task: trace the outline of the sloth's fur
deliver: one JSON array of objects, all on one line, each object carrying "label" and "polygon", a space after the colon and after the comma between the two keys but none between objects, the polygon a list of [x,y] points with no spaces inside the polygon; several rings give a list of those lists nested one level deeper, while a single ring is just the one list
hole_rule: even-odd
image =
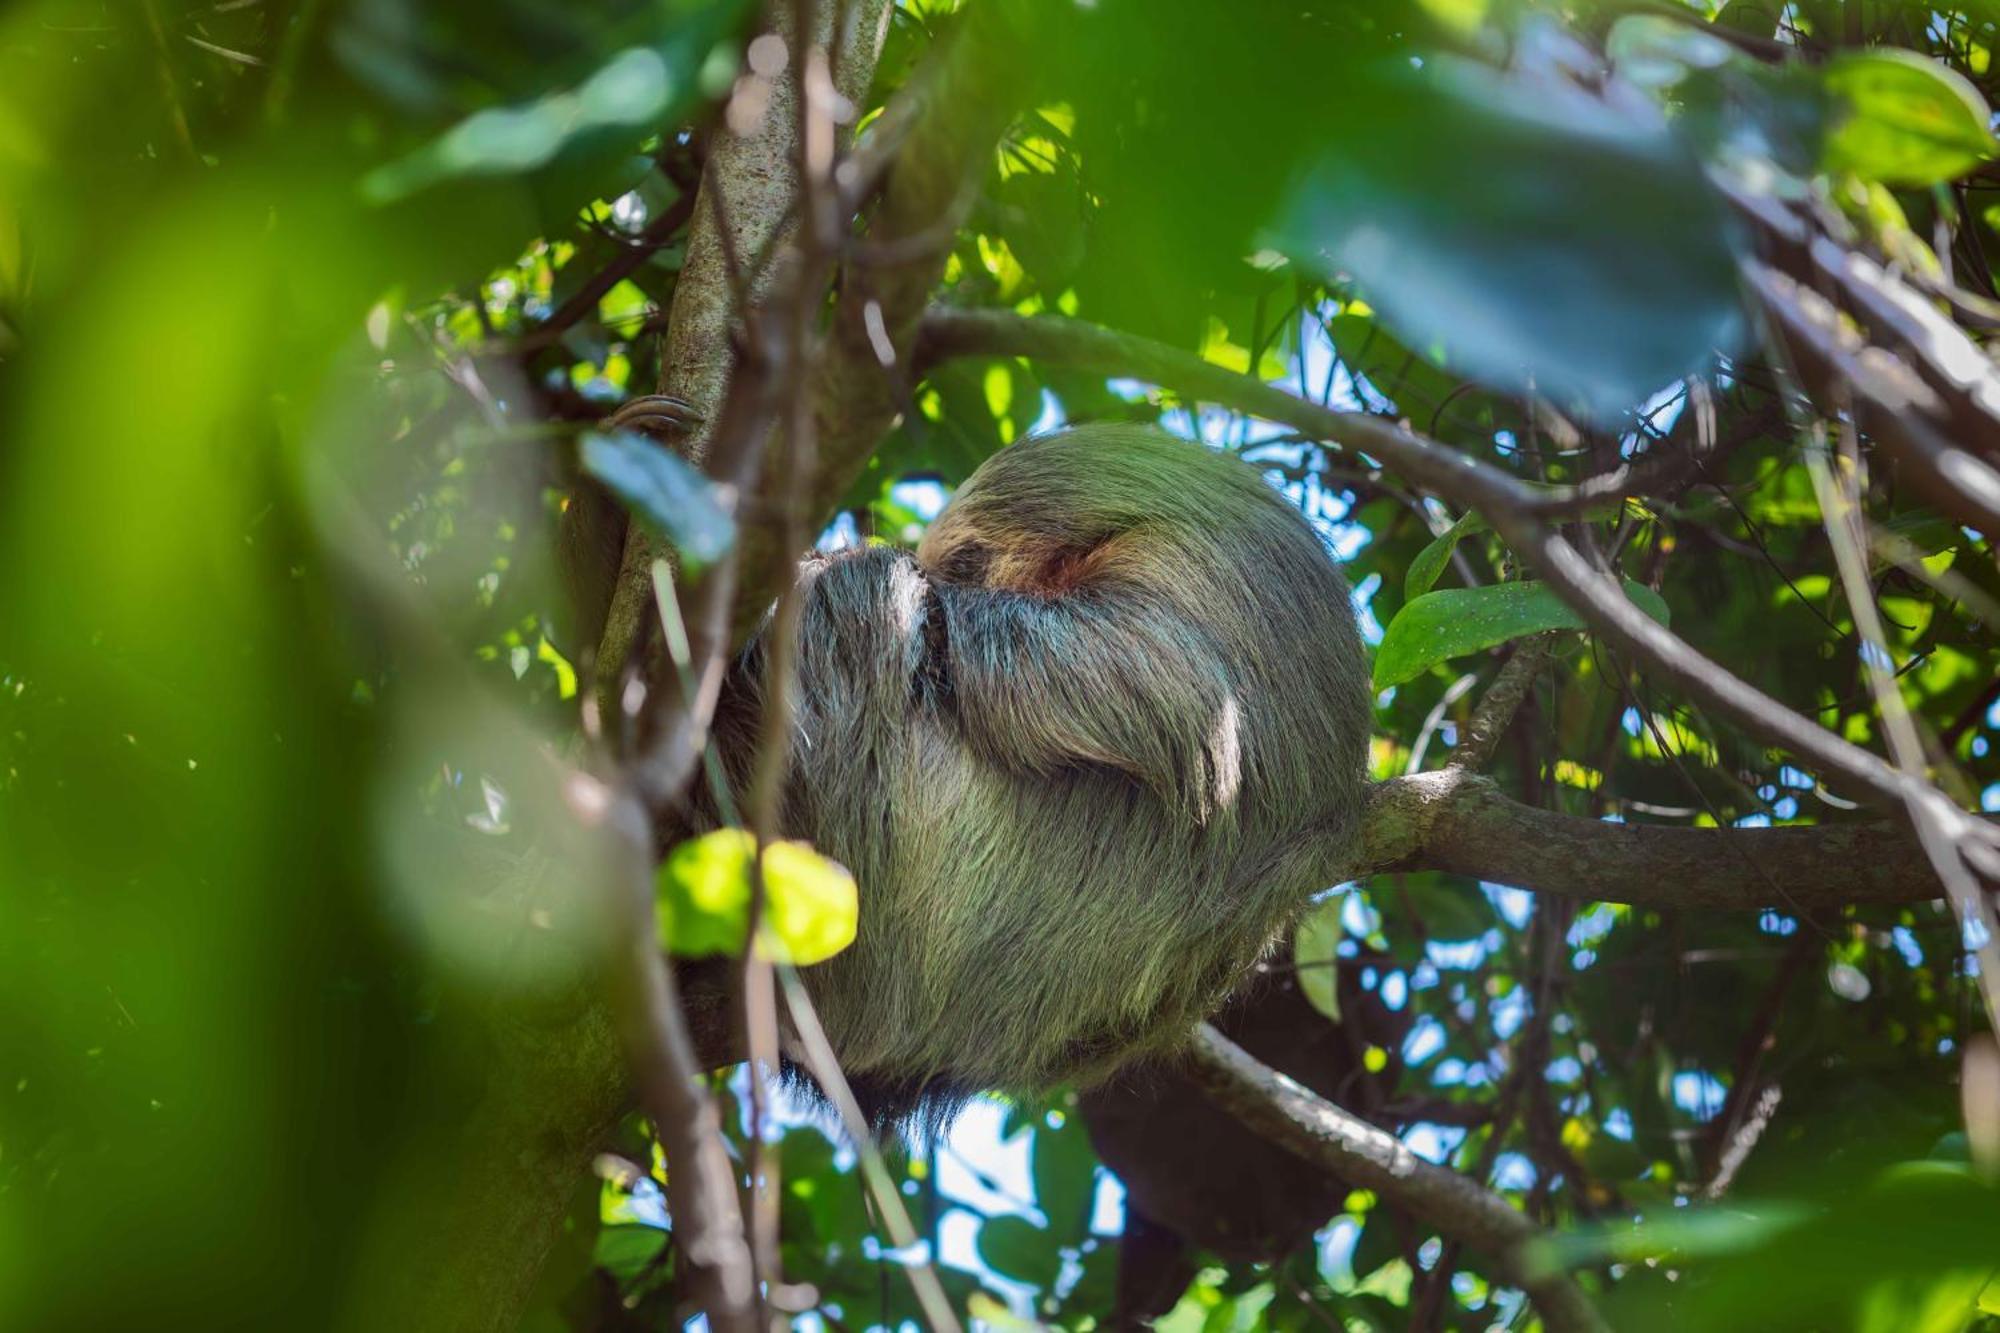
[{"label": "sloth's fur", "polygon": [[[808,987],[843,1068],[883,1122],[919,1119],[985,1088],[1024,1093],[1095,1082],[1129,1060],[1168,1049],[1226,996],[1342,859],[1358,829],[1370,717],[1366,663],[1345,581],[1306,520],[1249,465],[1147,428],[1098,424],[1025,441],[994,455],[966,482],[912,555],[876,547],[804,564],[784,829],[851,868],[860,886],[860,933],[848,951],[807,973]],[[733,668],[716,730],[728,769],[744,778],[754,755],[768,650],[761,634]]]}]

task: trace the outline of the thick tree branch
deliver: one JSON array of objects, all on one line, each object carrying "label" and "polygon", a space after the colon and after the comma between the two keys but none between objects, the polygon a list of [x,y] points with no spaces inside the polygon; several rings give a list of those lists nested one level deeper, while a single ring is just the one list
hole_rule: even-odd
[{"label": "thick tree branch", "polygon": [[1771,907],[1800,911],[1851,904],[1928,901],[1944,893],[1915,837],[1903,825],[1881,822],[1756,829],[1722,829],[1607,822],[1530,807],[1506,797],[1491,780],[1457,768],[1386,780],[1371,792],[1360,862],[1348,877],[1398,870],[1442,870],[1565,897],[1663,907],[1744,910]]},{"label": "thick tree branch", "polygon": [[1372,1190],[1444,1236],[1494,1257],[1503,1279],[1529,1293],[1549,1330],[1559,1333],[1606,1328],[1585,1295],[1566,1274],[1538,1268],[1522,1251],[1545,1234],[1519,1211],[1469,1177],[1422,1160],[1393,1135],[1346,1112],[1287,1077],[1263,1065],[1205,1023],[1197,1029],[1189,1049],[1190,1074],[1212,1101],[1273,1141],[1343,1179]]},{"label": "thick tree branch", "polygon": [[[908,362],[924,310],[941,274],[960,215],[968,208],[997,140],[1025,97],[1029,27],[1013,1],[977,7],[895,98],[835,178],[844,199],[880,177],[881,194],[866,218],[866,248],[852,246],[837,275],[829,330],[810,385],[815,446],[803,477],[788,477],[783,454],[769,454],[753,494],[768,502],[783,497],[800,511],[790,517],[813,532],[832,513],[902,409],[915,382]],[[737,640],[746,636],[788,577],[799,551],[782,538],[791,522],[747,523],[741,534],[741,579],[735,626]],[[828,246],[843,244],[844,236],[826,236]],[[893,263],[871,258],[894,252]]]},{"label": "thick tree branch", "polygon": [[[688,402],[707,424],[686,439],[683,453],[696,464],[703,462],[720,421],[735,359],[734,328],[747,303],[754,306],[777,280],[779,265],[767,262],[744,272],[750,260],[775,254],[798,224],[800,146],[795,81],[782,77],[766,80],[764,111],[745,135],[719,128],[698,189],[685,259],[677,282],[662,353],[660,392]],[[816,29],[803,44],[790,29],[792,6],[775,5],[776,32],[785,40],[789,59],[797,59],[807,42],[837,55],[832,70],[836,91],[852,105],[860,105],[873,74],[888,17],[888,0],[860,0],[856,3],[815,5]],[[616,682],[650,609],[656,543],[635,523],[631,528],[597,656],[599,680]],[[845,31],[835,32],[837,18],[845,18]]]}]

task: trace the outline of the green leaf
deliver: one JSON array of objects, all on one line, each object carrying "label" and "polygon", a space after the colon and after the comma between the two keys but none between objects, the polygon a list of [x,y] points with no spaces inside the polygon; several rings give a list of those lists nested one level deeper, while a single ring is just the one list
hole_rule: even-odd
[{"label": "green leaf", "polygon": [[1030,1149],[1030,1168],[1037,1205],[1047,1219],[1052,1235],[1064,1244],[1074,1244],[1083,1240],[1095,1194],[1097,1160],[1082,1122],[1075,1114],[1067,1115],[1060,1127],[1052,1128],[1045,1122],[1035,1128]]},{"label": "green leaf", "polygon": [[1937,62],[1911,52],[1889,49],[1843,52],[1828,63],[1825,76],[1828,89],[1845,103],[1848,111],[1827,138],[1824,165],[1831,171],[1847,170],[1890,184],[1921,187],[1955,178],[1995,153],[1995,142],[1989,127],[1990,111],[1977,89],[1960,75]]},{"label": "green leaf", "polygon": [[592,1258],[593,1266],[604,1270],[621,1281],[628,1281],[638,1277],[651,1267],[667,1242],[669,1233],[652,1227],[628,1225],[605,1227],[598,1232],[594,1245]]},{"label": "green leaf", "polygon": [[843,866],[823,856],[803,841],[782,841],[767,846],[762,866],[766,895],[766,939],[776,944],[778,956],[798,966],[809,966],[840,954],[855,938],[858,924],[858,895],[854,878]]},{"label": "green leaf", "polygon": [[1001,1275],[1046,1290],[1054,1284],[1061,1270],[1061,1258],[1056,1241],[1049,1233],[1025,1218],[1010,1215],[989,1218],[980,1226],[975,1245],[981,1260]]},{"label": "green leaf", "polygon": [[735,522],[719,500],[715,484],[671,450],[636,433],[623,431],[610,434],[588,434],[582,439],[581,460],[584,470],[608,487],[643,524],[671,543],[690,564],[711,564],[729,549],[735,538]]},{"label": "green leaf", "polygon": [[1486,524],[1475,512],[1467,511],[1445,532],[1433,540],[1412,560],[1405,577],[1405,601],[1412,601],[1431,591],[1461,537],[1485,529]]},{"label": "green leaf", "polygon": [[1633,13],[1617,20],[1605,40],[1605,53],[1625,80],[1646,88],[1665,88],[1680,82],[1692,71],[1720,68],[1737,60],[1733,47],[1698,24],[1675,17]]},{"label": "green leaf", "polygon": [[369,173],[360,184],[363,197],[372,203],[391,203],[441,183],[468,177],[517,175],[545,166],[570,147],[622,130],[619,155],[630,154],[623,140],[668,118],[668,112],[687,104],[695,94],[694,65],[707,55],[704,43],[678,39],[660,50],[638,45],[617,52],[580,84],[551,92],[532,101],[478,109],[430,143]]},{"label": "green leaf", "polygon": [[[742,829],[722,829],[679,844],[661,866],[657,876],[658,912],[663,946],[685,958],[742,952],[751,896],[749,869],[756,841]],[[830,959],[853,941],[858,922],[858,894],[851,874],[803,842],[784,841],[766,846],[763,861],[765,907],[759,952],[803,966]]]},{"label": "green leaf", "polygon": [[1401,1256],[1402,1247],[1395,1221],[1384,1208],[1371,1209],[1364,1220],[1350,1258],[1351,1269],[1356,1280],[1363,1279],[1387,1263]]},{"label": "green leaf", "polygon": [[1441,26],[1462,36],[1476,32],[1488,18],[1489,0],[1418,0],[1421,5]]},{"label": "green leaf", "polygon": [[[1373,92],[1367,125],[1326,140],[1319,161],[1303,165],[1268,234],[1272,245],[1327,277],[1350,277],[1384,322],[1412,347],[1440,346],[1451,369],[1510,392],[1532,388],[1574,414],[1608,422],[1744,335],[1731,230],[1700,164],[1664,123],[1525,74],[1509,78],[1481,65],[1439,57],[1420,70],[1380,71],[1355,82]],[[1467,162],[1481,163],[1476,186],[1463,173]]]},{"label": "green leaf", "polygon": [[746,932],[750,894],[747,867],[755,839],[740,829],[722,829],[679,844],[668,856],[656,875],[657,912],[662,944],[676,955],[690,957],[741,952]]},{"label": "green leaf", "polygon": [[[1551,630],[1584,629],[1586,624],[1542,582],[1523,581],[1474,588],[1433,591],[1408,602],[1389,624],[1374,659],[1374,687],[1377,691],[1409,681],[1440,662],[1478,652],[1522,636]],[[1628,598],[1656,620],[1668,624],[1670,614],[1659,595],[1627,579],[1623,585]]]},{"label": "green leaf", "polygon": [[1307,1001],[1330,1020],[1339,1021],[1338,974],[1336,947],[1344,936],[1341,920],[1342,897],[1333,897],[1318,904],[1302,920],[1294,936],[1293,951],[1298,984]]}]

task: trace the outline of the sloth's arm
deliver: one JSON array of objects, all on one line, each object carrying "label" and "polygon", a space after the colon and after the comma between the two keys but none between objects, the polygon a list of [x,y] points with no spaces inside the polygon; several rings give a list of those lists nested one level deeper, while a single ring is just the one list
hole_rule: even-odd
[{"label": "sloth's arm", "polygon": [[1210,637],[1167,605],[1135,589],[1098,589],[1055,597],[933,583],[932,623],[928,656],[944,660],[945,705],[954,713],[968,743],[999,766],[1047,776],[1078,765],[1105,765],[1132,775],[1183,816],[1202,823],[1232,802],[1239,778],[1241,717],[1226,665]]}]

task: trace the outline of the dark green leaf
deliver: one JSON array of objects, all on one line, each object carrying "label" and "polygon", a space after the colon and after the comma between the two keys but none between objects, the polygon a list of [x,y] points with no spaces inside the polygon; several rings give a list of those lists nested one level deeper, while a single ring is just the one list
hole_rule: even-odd
[{"label": "dark green leaf", "polygon": [[633,1225],[603,1227],[598,1233],[593,1256],[593,1264],[622,1281],[628,1281],[639,1276],[653,1264],[667,1243],[668,1233],[653,1227]]},{"label": "dark green leaf", "polygon": [[1384,1264],[1403,1256],[1397,1219],[1386,1209],[1378,1207],[1368,1211],[1350,1258],[1353,1274],[1357,1280],[1372,1274]]},{"label": "dark green leaf", "polygon": [[1470,882],[1455,876],[1436,874],[1416,874],[1396,877],[1394,894],[1384,898],[1385,902],[1401,901],[1421,925],[1429,938],[1447,942],[1456,942],[1477,938],[1494,925],[1496,919],[1484,895]]},{"label": "dark green leaf", "polygon": [[1405,576],[1405,598],[1413,601],[1431,591],[1460,539],[1470,533],[1483,530],[1487,524],[1474,512],[1468,511],[1423,549],[1411,563]]},{"label": "dark green leaf", "polygon": [[1048,1220],[1050,1232],[1064,1245],[1080,1243],[1088,1223],[1095,1192],[1097,1160],[1081,1120],[1073,1113],[1065,1118],[1060,1128],[1052,1128],[1045,1122],[1035,1127],[1030,1152],[1030,1165],[1036,1203]]},{"label": "dark green leaf", "polygon": [[1024,1217],[1010,1216],[990,1217],[981,1224],[975,1245],[982,1261],[1002,1275],[1044,1290],[1052,1286],[1061,1270],[1061,1259],[1056,1238]]}]

